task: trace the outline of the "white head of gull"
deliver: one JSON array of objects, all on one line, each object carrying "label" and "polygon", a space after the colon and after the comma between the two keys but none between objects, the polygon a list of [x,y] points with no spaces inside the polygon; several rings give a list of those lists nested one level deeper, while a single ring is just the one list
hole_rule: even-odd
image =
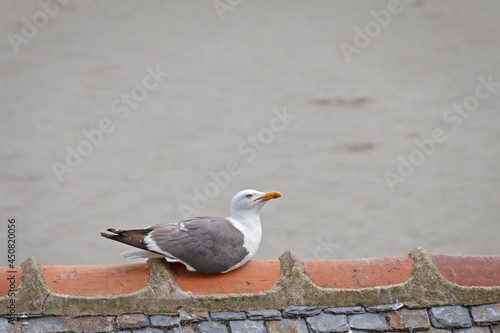
[{"label": "white head of gull", "polygon": [[262,237],[262,232],[259,214],[260,210],[269,200],[281,197],[280,192],[261,192],[254,190],[243,190],[236,194],[231,201],[231,217],[222,218],[216,217],[197,217],[188,219],[175,223],[166,223],[150,226],[143,229],[122,230],[112,229],[106,230],[114,234],[101,233],[101,236],[138,248],[121,254],[126,258],[148,258],[163,257],[170,262],[182,262],[189,270],[210,273],[224,273],[240,267],[250,260],[256,253]]}]

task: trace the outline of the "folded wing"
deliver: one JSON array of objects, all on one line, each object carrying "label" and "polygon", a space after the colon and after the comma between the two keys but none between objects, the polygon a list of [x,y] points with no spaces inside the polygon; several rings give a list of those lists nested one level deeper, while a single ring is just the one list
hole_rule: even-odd
[{"label": "folded wing", "polygon": [[125,230],[107,229],[115,235],[101,233],[102,236],[151,252],[153,256],[164,256],[171,261],[179,261],[183,263],[191,270],[209,273],[224,272],[237,264],[248,255],[248,251],[244,246],[244,234],[234,226],[229,220],[224,218],[204,217],[199,217],[186,220],[173,224],[160,224],[143,229]]}]

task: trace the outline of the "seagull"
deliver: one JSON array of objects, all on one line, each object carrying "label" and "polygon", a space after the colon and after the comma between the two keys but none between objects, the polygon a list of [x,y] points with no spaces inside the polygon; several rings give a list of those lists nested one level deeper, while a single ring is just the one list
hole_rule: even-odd
[{"label": "seagull", "polygon": [[120,254],[126,259],[149,258],[164,258],[170,262],[181,262],[190,271],[210,273],[226,273],[243,265],[253,257],[257,251],[262,237],[262,232],[259,214],[262,207],[271,199],[275,199],[283,196],[278,192],[262,192],[249,189],[241,191],[234,196],[231,202],[231,216],[225,218],[204,216],[191,218],[174,223],[166,223],[150,226],[143,229],[122,230],[112,229],[106,229],[113,234],[101,232],[101,236],[138,248]]}]

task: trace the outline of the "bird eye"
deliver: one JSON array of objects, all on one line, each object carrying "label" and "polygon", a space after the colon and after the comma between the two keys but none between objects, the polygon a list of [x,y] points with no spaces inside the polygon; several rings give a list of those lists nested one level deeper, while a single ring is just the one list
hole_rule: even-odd
[{"label": "bird eye", "polygon": [[247,194],[246,197],[248,198],[250,198],[254,195],[250,194]]}]

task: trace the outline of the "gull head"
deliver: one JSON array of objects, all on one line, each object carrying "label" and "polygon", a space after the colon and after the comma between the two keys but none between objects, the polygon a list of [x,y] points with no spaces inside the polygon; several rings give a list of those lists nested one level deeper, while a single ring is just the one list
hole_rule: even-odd
[{"label": "gull head", "polygon": [[265,203],[271,199],[275,199],[283,196],[278,192],[262,192],[254,190],[249,189],[241,191],[234,196],[231,202],[231,216],[233,217],[254,215],[259,213],[260,209],[264,206]]}]

